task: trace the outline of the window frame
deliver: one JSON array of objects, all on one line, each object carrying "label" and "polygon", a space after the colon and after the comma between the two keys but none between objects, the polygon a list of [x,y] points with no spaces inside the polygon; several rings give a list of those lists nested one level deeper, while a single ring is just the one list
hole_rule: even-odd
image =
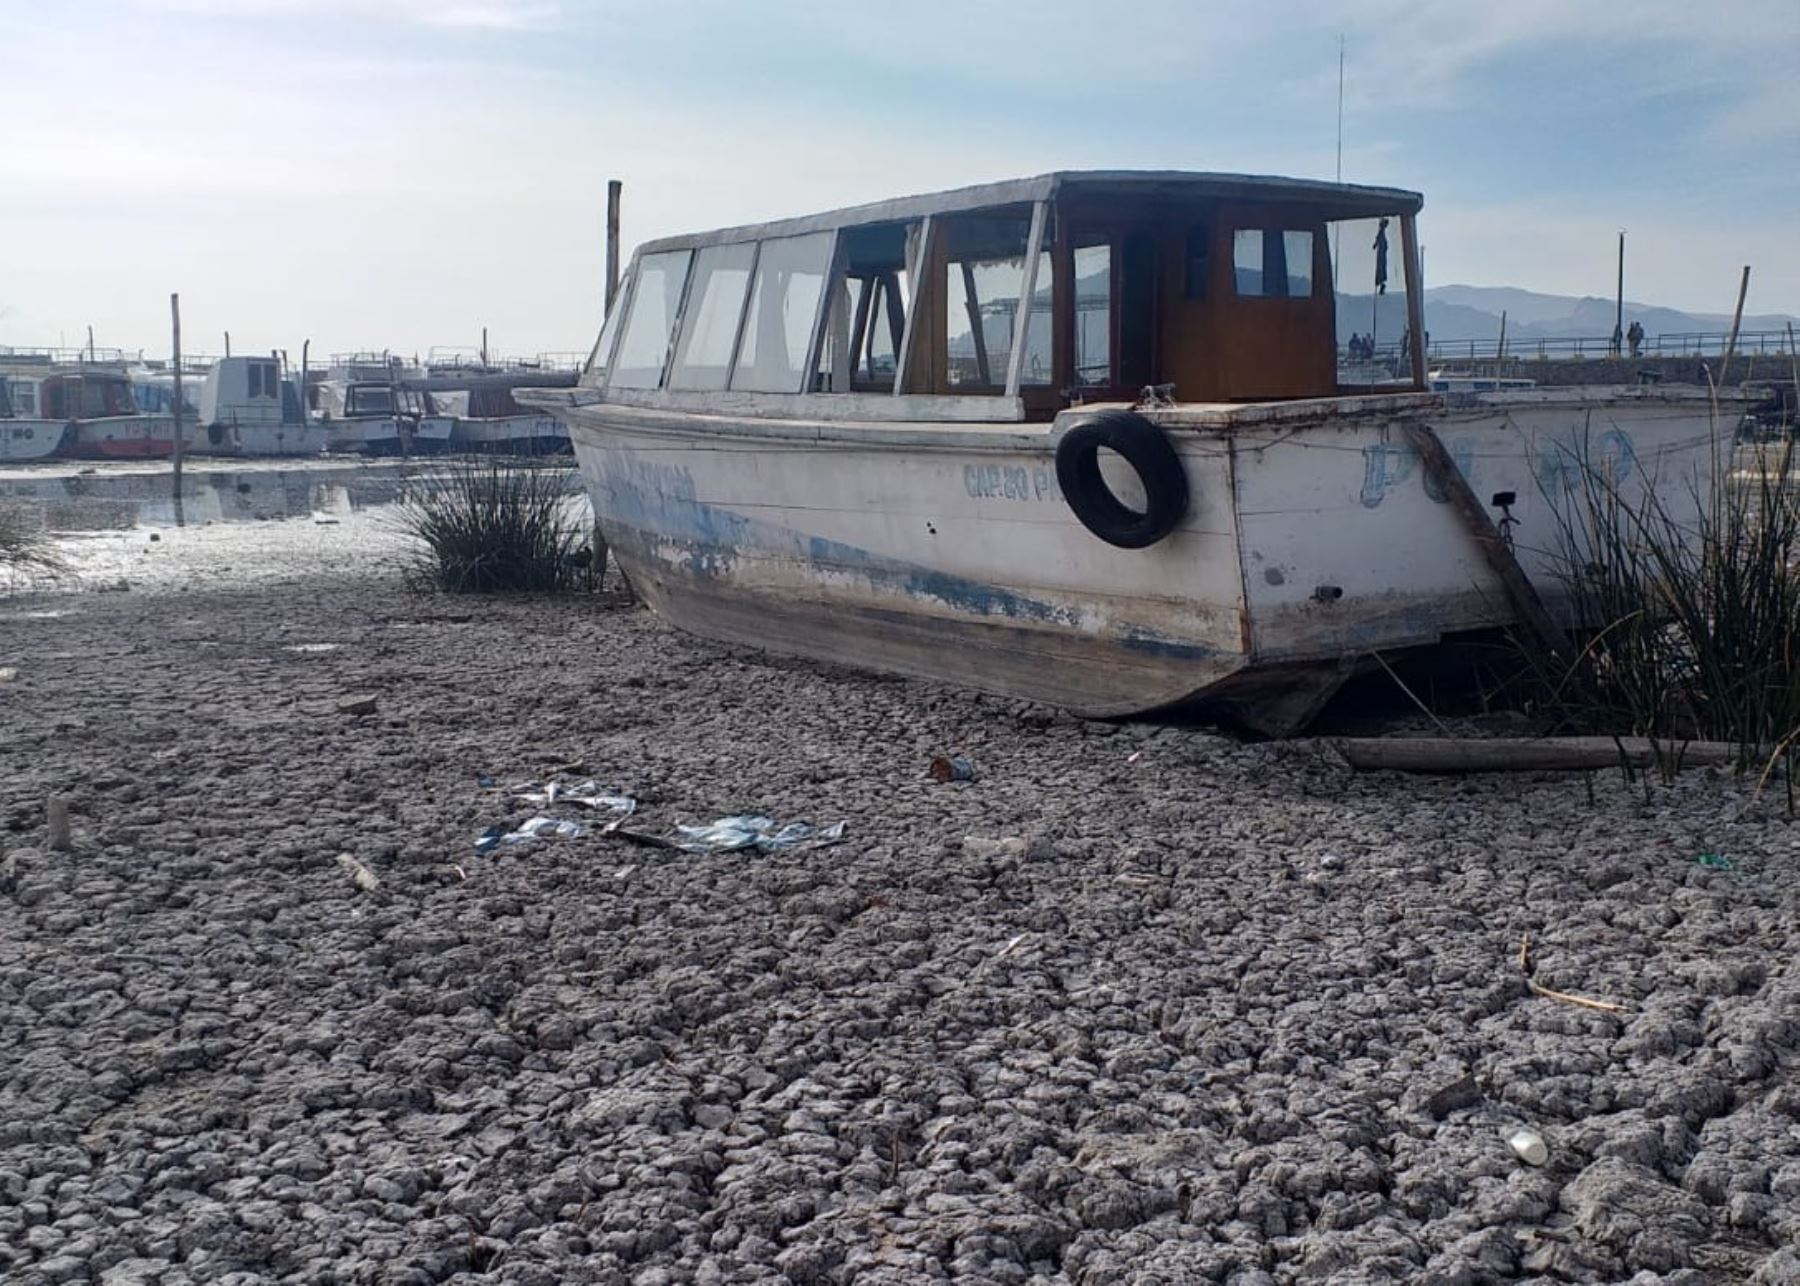
[{"label": "window frame", "polygon": [[[831,289],[841,269],[842,228],[832,228],[805,233],[759,239],[745,296],[725,391],[748,395],[780,396],[812,393],[829,312]],[[793,241],[826,234],[830,239],[820,285],[815,298],[805,351],[797,381],[799,388],[780,390],[740,388],[738,382],[744,341],[752,324],[750,309],[756,299],[767,246],[774,242]],[[689,252],[696,258],[699,250]]]},{"label": "window frame", "polygon": [[688,295],[699,250],[693,247],[676,247],[649,255],[634,256],[632,267],[632,284],[627,298],[621,301],[622,314],[619,329],[614,338],[613,350],[606,369],[605,389],[614,387],[617,354],[629,334],[633,318],[631,312],[635,308],[644,275],[644,267],[647,259],[678,255],[686,256],[681,286],[676,295],[661,363],[656,381],[649,385],[618,385],[619,389],[630,388],[642,391],[667,391],[671,365],[684,318]]}]

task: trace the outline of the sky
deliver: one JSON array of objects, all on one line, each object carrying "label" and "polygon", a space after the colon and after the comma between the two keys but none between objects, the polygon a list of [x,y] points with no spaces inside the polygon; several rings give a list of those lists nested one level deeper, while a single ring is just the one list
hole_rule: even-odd
[{"label": "sky", "polygon": [[1197,169],[1333,178],[1337,171],[1339,48],[1344,50],[1342,178],[1421,191],[1427,284],[1467,283],[1611,296],[1618,231],[1627,231],[1627,297],[1691,311],[1730,313],[1743,264],[1753,265],[1748,311],[1800,313],[1800,4],[1795,1],[1585,0],[1362,0],[1346,5],[1268,0],[917,0],[902,5],[820,0],[1,0],[0,345],[98,345],[167,352],[170,292],[180,292],[185,350],[289,353],[477,346],[516,355],[587,350],[602,316],[606,181],[622,180],[624,246],[662,236],[1064,168]]}]

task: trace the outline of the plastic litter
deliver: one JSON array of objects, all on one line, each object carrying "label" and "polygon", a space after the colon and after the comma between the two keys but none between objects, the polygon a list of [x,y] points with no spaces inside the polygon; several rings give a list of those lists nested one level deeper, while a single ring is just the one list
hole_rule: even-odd
[{"label": "plastic litter", "polygon": [[828,845],[843,838],[848,823],[843,820],[824,828],[797,822],[778,827],[773,819],[757,815],[732,815],[702,826],[678,825],[676,829],[684,837],[676,846],[685,852],[725,852],[752,849],[764,852]]},{"label": "plastic litter", "polygon": [[598,811],[608,811],[623,815],[634,813],[638,802],[632,797],[603,791],[594,780],[589,780],[571,785],[552,780],[540,788],[529,788],[516,793],[516,797],[526,802],[545,806],[561,803],[577,804]]},{"label": "plastic litter", "polygon": [[1695,857],[1696,864],[1704,868],[1711,870],[1729,871],[1733,869],[1733,865],[1729,858],[1722,854],[1715,852],[1702,852]]},{"label": "plastic litter", "polygon": [[577,823],[539,816],[531,818],[513,832],[503,832],[497,827],[491,828],[475,840],[475,851],[485,853],[503,845],[517,845],[544,838],[572,838],[584,836],[587,831]]},{"label": "plastic litter", "polygon": [[932,758],[930,765],[930,772],[933,778],[941,783],[974,781],[976,776],[975,770],[970,760],[961,756],[949,756],[939,755]]},{"label": "plastic litter", "polygon": [[1533,1130],[1522,1128],[1513,1132],[1508,1138],[1508,1143],[1520,1159],[1533,1166],[1543,1166],[1548,1161],[1548,1147],[1542,1136]]}]

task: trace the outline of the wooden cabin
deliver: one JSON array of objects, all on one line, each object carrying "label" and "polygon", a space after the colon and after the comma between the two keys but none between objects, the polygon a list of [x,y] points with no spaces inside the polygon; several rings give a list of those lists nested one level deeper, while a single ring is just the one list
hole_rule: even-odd
[{"label": "wooden cabin", "polygon": [[[893,404],[870,404],[869,396],[979,399],[951,418],[1044,420],[1079,402],[1136,401],[1147,387],[1184,404],[1310,398],[1371,391],[1368,364],[1343,362],[1350,333],[1341,318],[1361,307],[1390,340],[1420,333],[1414,221],[1421,202],[1417,193],[1301,180],[1212,174],[1063,173],[651,243],[634,258],[626,299],[604,328],[585,382],[604,386],[609,400],[702,410],[710,402],[748,413],[803,410],[829,418],[913,418]],[[1383,390],[1423,389],[1423,355],[1410,343]]]}]

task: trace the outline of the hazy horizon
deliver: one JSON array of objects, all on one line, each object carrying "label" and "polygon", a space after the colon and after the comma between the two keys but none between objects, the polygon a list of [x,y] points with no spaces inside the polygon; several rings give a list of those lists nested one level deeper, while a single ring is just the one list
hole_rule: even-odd
[{"label": "hazy horizon", "polygon": [[496,352],[585,351],[600,322],[606,180],[624,180],[624,248],[654,237],[1063,168],[1180,168],[1335,176],[1339,33],[1345,38],[1344,179],[1423,190],[1427,280],[1611,298],[1618,229],[1628,230],[1627,297],[1686,312],[1730,314],[1742,265],[1753,265],[1748,313],[1800,313],[1800,256],[1788,220],[1800,203],[1800,83],[1787,70],[1800,50],[1800,5],[1750,0],[1727,22],[1696,22],[1687,6],[1646,2],[1625,14],[1530,0],[1498,9],[1431,13],[1391,0],[1334,8],[1145,0],[1108,11],[1116,41],[1095,41],[1090,7],[1063,0],[976,8],[926,0],[896,28],[842,6],[787,0],[749,9],[709,0],[660,7],[643,0],[99,0],[12,14],[1,107],[28,126],[9,142],[8,195],[0,217],[0,345],[82,344],[167,351],[169,292],[182,293],[185,348],[288,352],[476,346],[485,324]]}]

